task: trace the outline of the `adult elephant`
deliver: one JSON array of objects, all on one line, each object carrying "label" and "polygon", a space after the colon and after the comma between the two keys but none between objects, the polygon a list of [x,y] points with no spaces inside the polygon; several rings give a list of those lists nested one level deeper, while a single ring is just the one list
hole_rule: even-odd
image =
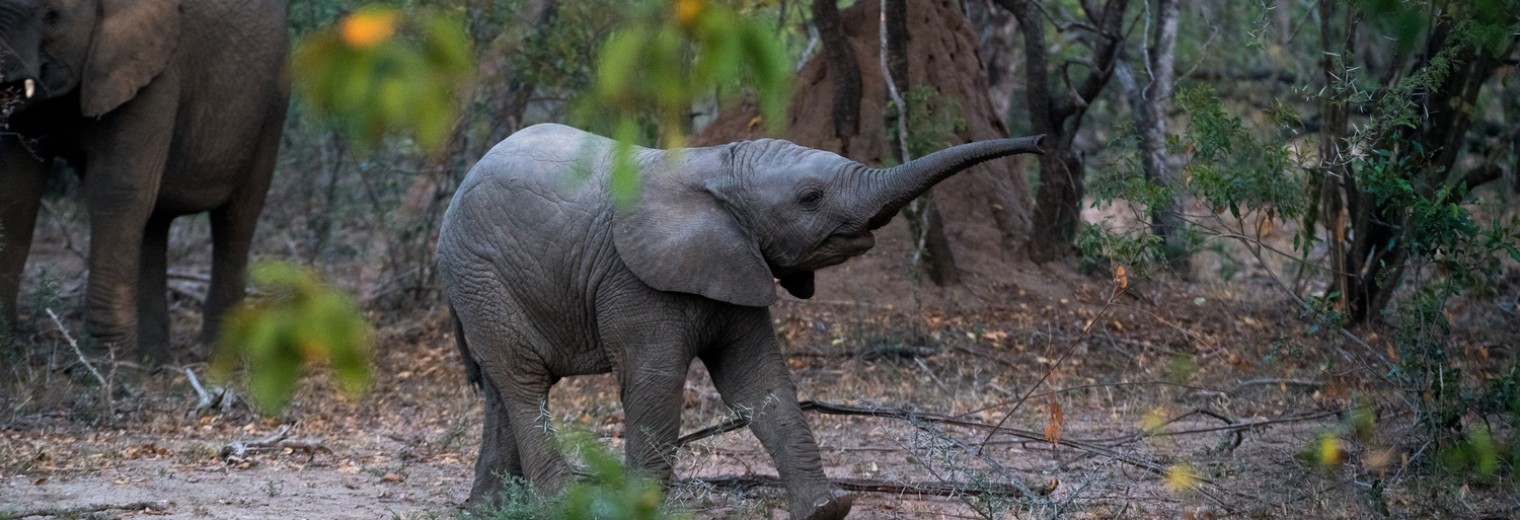
[{"label": "adult elephant", "polygon": [[284,0],[0,0],[0,80],[8,129],[0,133],[0,228],[0,316],[14,323],[17,292],[51,158],[63,158],[80,171],[91,236],[85,313],[87,329],[98,340],[161,362],[170,359],[166,287],[166,247],[171,221],[178,216],[210,211],[213,242],[212,278],[204,310],[203,339],[214,337],[222,313],[242,298],[250,244],[271,176],[286,112],[289,89],[283,77],[288,40]]},{"label": "adult elephant", "polygon": [[563,126],[539,125],[522,130],[496,146],[467,175],[445,215],[438,244],[439,266],[469,375],[482,389],[486,403],[483,439],[470,502],[488,501],[502,488],[502,477],[525,476],[540,493],[560,491],[568,470],[549,437],[543,405],[551,385],[564,376],[617,372],[626,419],[627,462],[668,480],[678,433],[684,383],[691,360],[700,357],[728,406],[751,416],[750,428],[770,454],[788,491],[792,518],[841,518],[850,511],[850,500],[831,488],[773,333],[768,306],[777,299],[774,280],[796,297],[812,296],[814,271],[862,254],[874,245],[872,231],[887,223],[905,204],[956,172],[986,160],[1038,150],[1039,136],[960,145],[887,170],[872,169],[831,153],[772,139],[672,151],[636,148],[633,157],[642,170],[643,187],[637,201],[616,205],[609,187],[613,141]]}]

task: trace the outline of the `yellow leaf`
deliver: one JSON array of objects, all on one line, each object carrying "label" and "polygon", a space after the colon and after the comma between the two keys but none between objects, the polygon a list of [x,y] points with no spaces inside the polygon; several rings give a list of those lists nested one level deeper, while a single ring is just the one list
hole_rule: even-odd
[{"label": "yellow leaf", "polygon": [[674,7],[676,21],[682,26],[689,28],[693,26],[707,6],[705,0],[676,0]]},{"label": "yellow leaf", "polygon": [[1126,288],[1128,283],[1126,269],[1121,265],[1115,267],[1114,280],[1116,288],[1116,293]]},{"label": "yellow leaf", "polygon": [[1164,410],[1160,408],[1155,408],[1145,413],[1142,419],[1142,431],[1148,434],[1156,432],[1165,425],[1166,419],[1166,415]]},{"label": "yellow leaf", "polygon": [[398,12],[390,9],[365,9],[345,17],[340,24],[340,34],[343,41],[352,48],[365,49],[371,48],[388,39],[394,34]]},{"label": "yellow leaf", "polygon": [[1184,464],[1177,464],[1168,468],[1165,477],[1165,486],[1174,492],[1178,492],[1190,489],[1196,486],[1199,481],[1199,477],[1191,468]]},{"label": "yellow leaf", "polygon": [[1341,444],[1337,436],[1331,435],[1324,435],[1319,439],[1316,451],[1318,461],[1321,466],[1331,466],[1338,465],[1341,461],[1342,455]]}]

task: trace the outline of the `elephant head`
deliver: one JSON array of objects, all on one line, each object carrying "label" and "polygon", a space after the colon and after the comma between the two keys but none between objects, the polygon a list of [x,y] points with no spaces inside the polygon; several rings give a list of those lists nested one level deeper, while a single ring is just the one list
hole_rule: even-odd
[{"label": "elephant head", "polygon": [[0,0],[0,92],[11,98],[20,97],[22,105],[79,91],[81,113],[88,117],[97,117],[113,110],[131,98],[166,68],[180,39],[180,0]]},{"label": "elephant head", "polygon": [[776,300],[773,277],[794,297],[812,297],[814,271],[865,253],[875,244],[872,231],[885,225],[904,206],[946,178],[983,161],[1020,153],[1040,153],[1040,136],[962,144],[892,168],[872,168],[831,153],[779,140],[762,140],[662,153],[645,161],[645,185],[638,201],[616,211],[613,241],[625,264],[645,283],[659,290],[698,294],[721,301],[746,306],[768,306]]}]

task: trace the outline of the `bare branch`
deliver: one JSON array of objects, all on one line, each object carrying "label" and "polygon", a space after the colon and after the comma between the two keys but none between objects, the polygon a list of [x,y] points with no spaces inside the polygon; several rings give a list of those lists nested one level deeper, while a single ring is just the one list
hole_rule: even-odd
[{"label": "bare branch", "polygon": [[52,309],[48,307],[46,311],[50,318],[74,352],[80,362],[95,378],[102,388],[102,397],[109,410],[115,410],[114,401],[111,395],[111,384],[88,360],[75,340]]},{"label": "bare branch", "polygon": [[[902,483],[868,479],[847,479],[829,479],[832,486],[845,491],[860,493],[880,493],[896,495],[909,495],[951,497],[994,495],[1020,497],[1025,494],[1018,487],[999,483],[925,482]],[[767,475],[733,476],[703,477],[678,480],[676,484],[687,483],[698,483],[712,487],[743,490],[759,487],[785,487],[778,477]],[[1053,481],[1048,487],[1031,490],[1042,496],[1047,495],[1056,488]]]}]

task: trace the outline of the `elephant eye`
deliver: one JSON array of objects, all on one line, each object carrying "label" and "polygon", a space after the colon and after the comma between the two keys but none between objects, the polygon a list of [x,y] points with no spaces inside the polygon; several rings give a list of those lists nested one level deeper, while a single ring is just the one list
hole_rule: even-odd
[{"label": "elephant eye", "polygon": [[814,210],[818,208],[823,198],[823,193],[820,191],[815,189],[804,191],[798,199],[798,204],[808,210]]},{"label": "elephant eye", "polygon": [[57,9],[48,9],[43,16],[43,22],[47,25],[55,25],[59,21],[61,14]]}]

